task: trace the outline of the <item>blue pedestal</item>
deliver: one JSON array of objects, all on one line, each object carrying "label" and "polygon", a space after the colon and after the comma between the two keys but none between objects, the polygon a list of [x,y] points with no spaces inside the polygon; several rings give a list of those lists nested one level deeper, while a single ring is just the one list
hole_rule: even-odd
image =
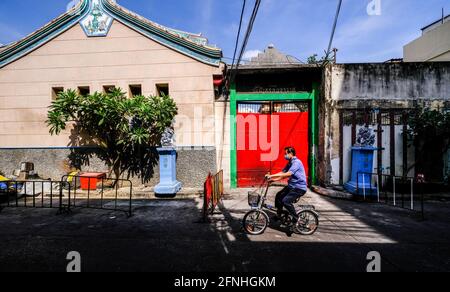
[{"label": "blue pedestal", "polygon": [[352,147],[352,169],[351,178],[350,182],[347,183],[343,186],[346,190],[355,195],[363,195],[365,190],[366,197],[367,196],[377,195],[377,190],[375,186],[371,183],[373,170],[374,152],[378,149],[373,147]]},{"label": "blue pedestal", "polygon": [[155,193],[158,195],[174,195],[178,193],[182,188],[182,184],[176,180],[176,152],[175,148],[171,147],[157,148],[160,158],[160,182],[155,188]]}]

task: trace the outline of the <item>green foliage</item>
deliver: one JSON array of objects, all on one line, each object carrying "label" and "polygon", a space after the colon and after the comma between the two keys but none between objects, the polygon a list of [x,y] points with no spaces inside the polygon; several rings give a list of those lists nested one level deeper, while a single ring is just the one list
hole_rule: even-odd
[{"label": "green foliage", "polygon": [[74,124],[81,137],[87,137],[104,151],[104,158],[118,176],[129,168],[130,155],[134,155],[144,148],[159,145],[161,135],[167,127],[171,127],[173,120],[177,113],[176,103],[168,96],[148,96],[136,96],[129,100],[121,89],[115,89],[107,93],[95,93],[83,97],[73,90],[62,92],[49,108],[47,124],[52,135],[58,135],[67,128],[70,124]]},{"label": "green foliage", "polygon": [[416,162],[410,169],[416,167],[418,172],[423,173],[433,180],[439,180],[443,179],[443,159],[444,155],[448,150],[450,146],[450,112],[437,109],[433,109],[426,107],[418,107],[409,115],[408,122],[409,126],[408,133],[409,140],[414,146],[416,150]]},{"label": "green foliage", "polygon": [[318,64],[319,62],[319,60],[317,60],[318,55],[316,54],[313,55],[309,57],[308,56],[307,63],[310,64]]},{"label": "green foliage", "polygon": [[315,65],[319,65],[320,66],[325,65],[329,63],[333,63],[335,61],[332,57],[326,58],[326,56],[324,56],[319,59],[318,58],[318,54],[315,54],[307,58],[307,64]]},{"label": "green foliage", "polygon": [[417,107],[414,111],[409,117],[409,124],[410,128],[409,133],[410,138],[417,144],[418,143],[429,141],[445,141],[450,139],[450,112],[436,109],[432,109],[424,107]]}]

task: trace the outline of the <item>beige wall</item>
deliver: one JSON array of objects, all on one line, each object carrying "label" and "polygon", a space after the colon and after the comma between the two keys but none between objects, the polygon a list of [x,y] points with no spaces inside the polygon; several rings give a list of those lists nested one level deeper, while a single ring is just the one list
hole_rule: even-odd
[{"label": "beige wall", "polygon": [[215,121],[216,135],[217,155],[217,165],[218,169],[222,169],[224,172],[224,183],[227,188],[230,184],[231,169],[230,142],[231,137],[230,134],[230,102],[217,102],[215,108]]},{"label": "beige wall", "polygon": [[[170,94],[179,106],[179,116],[176,123],[177,145],[184,146],[215,146],[215,117],[213,75],[221,73],[219,68],[207,65],[174,51],[149,39],[120,23],[115,20],[107,37],[101,38],[88,38],[78,24],[60,36],[24,57],[0,69],[0,147],[61,147],[70,145],[69,130],[59,137],[51,137],[45,124],[47,109],[52,99],[52,87],[76,88],[80,86],[90,86],[91,91],[102,91],[103,85],[115,85],[127,91],[130,84],[141,84],[145,95],[155,94],[156,83],[168,83],[170,87]],[[182,116],[189,118],[192,125],[188,127]],[[196,111],[196,127],[192,121]],[[202,139],[194,139],[200,135]]]},{"label": "beige wall", "polygon": [[442,61],[450,61],[450,22],[447,22],[426,33],[422,36],[404,47],[404,62],[420,62],[431,61],[435,62]]}]

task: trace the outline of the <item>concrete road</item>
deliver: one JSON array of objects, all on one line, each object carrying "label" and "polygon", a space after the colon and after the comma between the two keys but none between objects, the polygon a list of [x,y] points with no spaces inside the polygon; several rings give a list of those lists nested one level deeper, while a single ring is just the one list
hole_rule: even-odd
[{"label": "concrete road", "polygon": [[382,258],[381,271],[450,271],[450,202],[427,202],[427,221],[421,221],[419,217],[406,211],[382,205],[342,201],[324,198],[309,192],[302,202],[315,205],[321,216],[320,229],[315,235],[308,237],[296,235],[288,237],[284,229],[274,223],[263,236],[248,236],[242,232],[241,220],[248,210],[246,191],[242,190],[227,196],[220,211],[207,224],[198,223],[201,213],[201,199],[164,201],[160,200],[135,201],[135,215],[128,219],[124,214],[106,211],[79,209],[68,215],[56,215],[56,210],[18,209],[3,209],[0,214],[0,271],[65,271],[67,263],[66,256],[69,251],[80,252],[83,271],[156,271],[179,272],[214,272],[341,271],[365,271],[368,263],[367,254],[372,251],[380,252]]}]

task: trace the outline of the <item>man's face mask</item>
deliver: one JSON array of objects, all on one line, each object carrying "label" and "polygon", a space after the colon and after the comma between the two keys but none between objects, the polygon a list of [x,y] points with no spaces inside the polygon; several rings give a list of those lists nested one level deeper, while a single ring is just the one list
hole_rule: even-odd
[{"label": "man's face mask", "polygon": [[285,159],[289,161],[290,159],[290,157],[287,153],[285,156]]}]

